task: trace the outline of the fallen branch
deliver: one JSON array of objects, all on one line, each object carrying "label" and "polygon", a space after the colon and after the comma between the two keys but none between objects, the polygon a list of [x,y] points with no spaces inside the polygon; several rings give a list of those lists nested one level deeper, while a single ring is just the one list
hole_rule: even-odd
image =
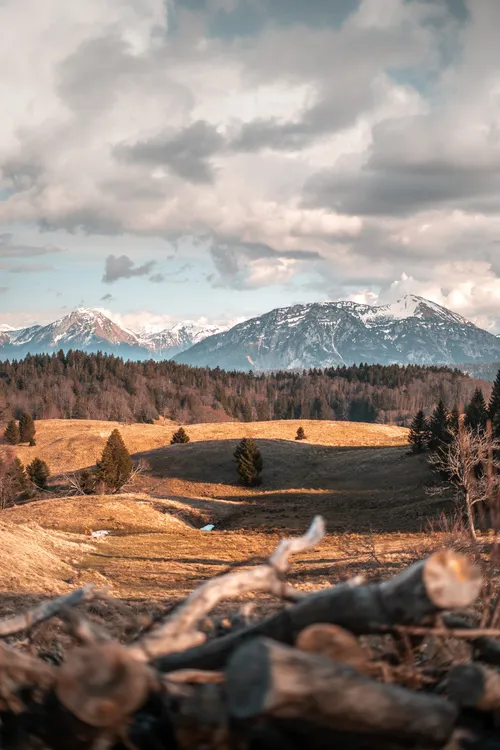
[{"label": "fallen branch", "polygon": [[209,580],[193,592],[162,626],[143,637],[139,642],[128,647],[134,657],[146,660],[187,649],[206,641],[206,635],[197,629],[198,623],[222,600],[236,597],[249,592],[267,592],[289,600],[296,601],[304,597],[303,593],[298,591],[284,582],[283,577],[288,569],[290,556],[311,549],[321,541],[325,533],[324,520],[316,515],[309,529],[303,536],[282,541],[267,563],[249,570],[234,572]]},{"label": "fallen branch", "polygon": [[481,590],[482,582],[480,571],[464,556],[451,550],[443,550],[412,566],[388,581],[357,585],[357,581],[349,582],[311,594],[291,607],[263,620],[255,625],[181,653],[171,653],[160,658],[157,663],[159,670],[167,672],[183,668],[220,669],[235,650],[248,640],[258,636],[263,636],[291,645],[303,629],[318,622],[336,624],[358,635],[378,633],[399,624],[417,624],[443,610],[469,606],[477,599]]},{"label": "fallen branch", "polygon": [[73,607],[85,602],[90,601],[96,597],[96,591],[93,585],[89,584],[66,595],[42,603],[20,615],[5,618],[0,620],[0,637],[7,637],[32,628],[36,625],[57,615],[63,610],[69,607]]}]

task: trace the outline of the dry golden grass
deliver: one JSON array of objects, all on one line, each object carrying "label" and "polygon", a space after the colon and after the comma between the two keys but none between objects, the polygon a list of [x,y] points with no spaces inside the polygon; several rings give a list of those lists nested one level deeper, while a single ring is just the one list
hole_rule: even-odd
[{"label": "dry golden grass", "polygon": [[71,587],[67,581],[75,577],[77,568],[82,559],[92,548],[83,537],[54,531],[50,532],[31,522],[29,526],[19,526],[9,521],[4,511],[1,516],[0,525],[1,552],[2,562],[0,566],[0,591],[4,593],[24,591],[56,594]]},{"label": "dry golden grass", "polygon": [[[317,512],[325,517],[330,533],[319,548],[299,558],[292,581],[305,588],[319,587],[361,571],[378,570],[383,555],[385,566],[399,565],[427,540],[418,532],[438,501],[426,499],[424,486],[430,475],[424,459],[406,455],[407,430],[392,426],[333,422],[299,421],[189,425],[190,444],[170,446],[173,425],[118,425],[110,422],[49,420],[37,422],[37,447],[19,447],[16,452],[24,463],[36,455],[46,460],[54,473],[63,473],[94,464],[111,430],[118,426],[130,451],[148,460],[150,469],[126,495],[48,498],[4,511],[1,516],[9,531],[9,569],[0,580],[0,591],[55,593],[90,580],[109,585],[115,595],[151,602],[183,596],[205,578],[220,574],[231,566],[265,558],[283,535],[301,532]],[[238,440],[247,435],[256,438],[264,456],[263,487],[246,489],[237,482],[233,453]],[[101,529],[112,531],[104,539],[89,539],[89,532]],[[299,424],[304,427],[308,439],[300,442],[294,439]],[[202,533],[199,528],[210,521],[216,524],[216,531]],[[384,533],[346,535],[340,532],[367,531],[371,528]],[[30,539],[34,552],[25,554]],[[81,536],[68,536],[61,532],[78,532]]]},{"label": "dry golden grass", "polygon": [[[46,461],[53,474],[69,472],[95,464],[101,453],[107,439],[113,429],[118,428],[131,454],[146,452],[169,445],[176,424],[135,424],[127,425],[114,422],[91,420],[41,420],[36,422],[36,447],[16,446],[16,452],[23,463],[29,463],[35,455]],[[344,446],[386,446],[403,445],[407,439],[407,430],[396,426],[306,420],[300,421],[291,420],[271,422],[208,424],[191,425],[186,427],[192,442],[228,440],[238,440],[245,436],[263,439],[294,441],[298,426],[303,425],[310,444]]]}]

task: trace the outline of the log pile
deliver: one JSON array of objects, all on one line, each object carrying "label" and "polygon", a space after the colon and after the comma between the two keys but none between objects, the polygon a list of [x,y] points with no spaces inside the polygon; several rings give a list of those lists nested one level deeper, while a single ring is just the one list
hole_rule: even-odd
[{"label": "log pile", "polygon": [[[196,750],[200,749],[284,750],[344,748],[364,750],[426,750],[500,747],[500,639],[500,631],[474,626],[459,610],[470,610],[481,595],[483,584],[480,571],[466,557],[446,548],[415,564],[390,580],[373,582],[359,578],[307,595],[285,582],[291,556],[316,546],[324,536],[324,521],[318,516],[303,536],[282,541],[267,563],[248,570],[240,570],[206,581],[159,623],[130,641],[119,641],[81,613],[80,605],[100,598],[92,585],[42,604],[21,615],[0,621],[0,748],[49,748],[53,750]],[[208,615],[223,601],[253,592],[267,592],[284,600],[280,611],[250,624],[241,616],[236,628],[225,627],[208,637],[202,626]],[[26,651],[20,636],[53,617],[63,622],[75,643],[60,659]],[[448,647],[453,640],[469,643],[468,657],[435,665],[425,650],[430,637]]]}]

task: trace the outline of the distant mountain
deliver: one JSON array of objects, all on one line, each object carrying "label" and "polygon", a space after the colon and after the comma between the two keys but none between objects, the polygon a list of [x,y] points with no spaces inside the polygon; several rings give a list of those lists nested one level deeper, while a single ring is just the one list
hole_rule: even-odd
[{"label": "distant mountain", "polygon": [[127,359],[167,359],[201,341],[204,337],[225,330],[219,327],[201,326],[189,321],[177,324],[171,328],[157,333],[145,333],[139,334],[118,325],[99,311],[86,308],[79,308],[62,318],[47,325],[35,325],[20,329],[14,329],[5,325],[0,328],[0,359],[22,358],[27,354],[49,353],[60,350],[78,349],[88,352],[100,351],[121,356]]},{"label": "distant mountain", "polygon": [[176,362],[197,366],[220,367],[224,369],[260,370],[319,368],[364,362],[386,364],[396,363],[447,364],[486,362],[500,359],[500,339],[460,316],[439,305],[414,295],[407,295],[394,304],[379,306],[370,306],[348,301],[317,303],[276,309],[266,314],[239,324],[227,331],[207,338],[175,357]]}]

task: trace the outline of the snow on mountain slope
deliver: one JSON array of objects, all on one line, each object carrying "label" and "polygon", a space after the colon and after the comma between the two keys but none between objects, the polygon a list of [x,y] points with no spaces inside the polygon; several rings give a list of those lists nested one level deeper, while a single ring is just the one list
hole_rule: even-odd
[{"label": "snow on mountain slope", "polygon": [[224,333],[213,336],[175,357],[176,361],[197,366],[219,366],[226,369],[256,370],[316,368],[363,362],[387,364],[394,363],[449,364],[494,360],[500,358],[500,339],[445,308],[415,295],[409,295],[392,304],[377,307],[348,301],[317,303],[276,309],[262,316],[244,322]]},{"label": "snow on mountain slope", "polygon": [[178,323],[172,329],[150,334],[138,334],[118,325],[100,311],[86,308],[80,308],[47,325],[34,325],[27,328],[14,330],[6,327],[0,333],[0,357],[21,357],[28,353],[32,354],[72,349],[77,349],[92,352],[100,351],[120,355],[130,359],[143,359],[154,358],[168,359],[209,335],[224,330],[215,326],[201,326],[189,321],[185,323]]}]

